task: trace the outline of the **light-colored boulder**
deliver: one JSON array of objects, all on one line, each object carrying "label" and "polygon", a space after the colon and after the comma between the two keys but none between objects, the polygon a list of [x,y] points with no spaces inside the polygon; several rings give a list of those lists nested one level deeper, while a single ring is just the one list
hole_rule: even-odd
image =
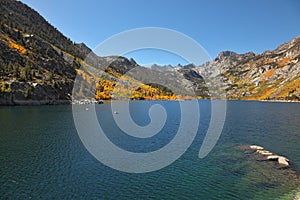
[{"label": "light-colored boulder", "polygon": [[282,156],[279,156],[278,159],[278,163],[283,166],[289,166],[288,160],[289,161],[288,159]]},{"label": "light-colored boulder", "polygon": [[250,145],[250,149],[255,150],[263,150],[264,148],[260,146],[254,145]]},{"label": "light-colored boulder", "polygon": [[266,159],[272,161],[274,161],[278,162],[279,165],[284,167],[288,167],[290,165],[289,163],[289,159],[285,158],[287,157],[277,155],[267,150],[260,146],[254,145],[249,145],[250,149],[255,150],[256,153],[262,156],[265,156]]},{"label": "light-colored boulder", "polygon": [[264,156],[269,156],[274,154],[266,150],[257,150],[257,154],[258,153]]},{"label": "light-colored boulder", "polygon": [[277,155],[270,155],[266,157],[268,158],[266,159],[271,160],[278,160],[279,156]]}]

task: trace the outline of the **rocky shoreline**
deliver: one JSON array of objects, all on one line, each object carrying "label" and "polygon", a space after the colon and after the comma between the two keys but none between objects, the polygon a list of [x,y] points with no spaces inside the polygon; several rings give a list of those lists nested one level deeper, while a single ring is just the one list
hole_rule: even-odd
[{"label": "rocky shoreline", "polygon": [[[77,104],[81,105],[86,104],[102,104],[107,101],[119,101],[117,100],[98,100],[82,99],[78,100],[64,99],[58,99],[54,98],[52,99],[47,97],[47,99],[35,99],[17,98],[21,95],[14,95],[10,93],[2,93],[2,95],[0,91],[0,106],[25,106],[52,105],[56,105]],[[264,102],[269,103],[267,102],[284,103],[300,103],[300,101],[284,100],[241,100],[227,99],[227,101],[255,101]],[[148,100],[138,100],[141,101],[148,101],[151,99],[146,99]],[[173,100],[163,100],[166,101],[173,101]],[[209,99],[201,99],[204,100],[211,100]],[[155,100],[160,100],[158,99],[152,99]],[[216,99],[210,99],[213,100],[218,100]],[[174,101],[178,101],[179,100],[175,100]]]},{"label": "rocky shoreline", "polygon": [[60,105],[71,104],[72,102],[71,100],[65,99],[35,99],[17,98],[13,98],[15,97],[14,95],[6,94],[0,94],[0,102],[0,106],[30,106],[49,105]]},{"label": "rocky shoreline", "polygon": [[265,102],[271,102],[286,103],[300,103],[300,101],[294,100],[260,100],[258,101]]}]

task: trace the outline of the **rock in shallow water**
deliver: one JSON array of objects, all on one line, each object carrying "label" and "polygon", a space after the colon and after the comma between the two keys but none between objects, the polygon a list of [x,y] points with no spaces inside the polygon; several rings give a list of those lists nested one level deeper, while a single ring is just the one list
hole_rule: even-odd
[{"label": "rock in shallow water", "polygon": [[263,150],[264,148],[260,146],[254,145],[250,145],[250,149],[255,150]]},{"label": "rock in shallow water", "polygon": [[286,157],[277,155],[267,150],[260,146],[256,145],[251,145],[248,147],[252,150],[256,150],[255,151],[259,156],[263,156],[264,158],[266,155],[266,159],[272,161],[277,161],[280,166],[284,167],[288,167],[290,166],[289,161]]},{"label": "rock in shallow water", "polygon": [[256,152],[264,156],[269,156],[274,154],[266,150],[257,150]]},{"label": "rock in shallow water", "polygon": [[278,163],[281,165],[286,167],[289,166],[289,160],[282,156],[279,156],[278,159]]},{"label": "rock in shallow water", "polygon": [[268,158],[266,159],[270,160],[277,161],[279,156],[275,155],[271,155],[266,157]]}]

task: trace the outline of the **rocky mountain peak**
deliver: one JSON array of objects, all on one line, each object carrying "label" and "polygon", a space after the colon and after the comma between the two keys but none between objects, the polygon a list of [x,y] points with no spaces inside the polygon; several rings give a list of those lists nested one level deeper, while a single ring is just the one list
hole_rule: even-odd
[{"label": "rocky mountain peak", "polygon": [[251,51],[249,52],[248,52],[244,54],[242,54],[242,55],[250,57],[255,57],[253,56],[259,55]]},{"label": "rocky mountain peak", "polygon": [[84,43],[76,43],[75,46],[79,48],[84,55],[85,55],[89,54],[92,50]]},{"label": "rocky mountain peak", "polygon": [[235,55],[236,55],[238,54],[232,51],[222,51],[222,53],[221,51],[215,59],[215,61],[222,60],[227,57]]}]

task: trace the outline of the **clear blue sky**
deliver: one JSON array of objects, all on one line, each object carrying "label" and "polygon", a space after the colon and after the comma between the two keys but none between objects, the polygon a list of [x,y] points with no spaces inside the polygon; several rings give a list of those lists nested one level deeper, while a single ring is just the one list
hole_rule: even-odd
[{"label": "clear blue sky", "polygon": [[[145,27],[162,27],[176,30],[190,36],[203,46],[213,59],[220,51],[227,50],[231,50],[241,54],[250,51],[260,53],[266,50],[275,48],[282,43],[290,40],[300,34],[300,1],[296,0],[211,0],[204,1],[198,0],[117,0],[87,0],[83,1],[65,0],[20,0],[36,10],[52,24],[73,41],[86,43],[92,49],[109,37],[120,32],[130,29]],[[146,63],[175,64],[184,62],[180,58],[156,51],[146,51],[138,53],[131,54],[139,63],[146,64]]]}]

